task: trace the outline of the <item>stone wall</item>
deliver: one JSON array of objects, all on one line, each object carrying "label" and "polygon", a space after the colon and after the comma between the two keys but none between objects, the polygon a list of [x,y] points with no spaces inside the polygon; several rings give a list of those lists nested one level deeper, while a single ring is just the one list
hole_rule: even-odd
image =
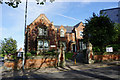
[{"label": "stone wall", "polygon": [[[52,67],[57,65],[57,58],[41,58],[39,59],[26,59],[25,65],[25,69],[32,68],[39,68]],[[6,61],[4,64],[5,69],[6,68],[13,69],[21,69],[22,67],[22,60],[20,59],[17,61]]]},{"label": "stone wall", "polygon": [[109,60],[120,60],[120,55],[94,55],[94,60],[102,61]]}]

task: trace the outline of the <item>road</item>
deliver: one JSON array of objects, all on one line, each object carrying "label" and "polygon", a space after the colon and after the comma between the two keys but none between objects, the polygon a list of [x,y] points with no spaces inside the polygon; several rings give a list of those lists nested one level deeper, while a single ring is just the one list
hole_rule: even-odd
[{"label": "road", "polygon": [[[114,65],[115,66],[104,67],[98,68],[86,69],[80,70],[76,70],[72,69],[69,65],[69,67],[71,70],[59,72],[49,73],[43,73],[39,72],[39,73],[35,71],[29,72],[24,72],[23,76],[16,76],[17,74],[17,72],[13,72],[13,76],[11,77],[12,76],[7,77],[12,80],[14,76],[14,79],[19,80],[22,78],[23,80],[23,78],[28,80],[32,78],[34,80],[52,80],[50,79],[54,80],[54,79],[56,80],[61,79],[65,78],[63,79],[74,80],[81,80],[79,79],[89,80],[87,79],[91,80],[95,79],[96,80],[120,80],[120,66]],[[6,79],[5,77],[1,80],[5,80]],[[11,72],[10,74],[12,75]],[[4,73],[3,75],[5,75]]]},{"label": "road", "polygon": [[0,62],[0,67],[3,66],[3,62]]}]

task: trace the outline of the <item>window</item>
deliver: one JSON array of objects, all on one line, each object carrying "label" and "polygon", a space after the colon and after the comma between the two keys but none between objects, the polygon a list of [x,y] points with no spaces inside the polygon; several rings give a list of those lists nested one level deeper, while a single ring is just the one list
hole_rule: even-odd
[{"label": "window", "polygon": [[39,35],[42,35],[43,30],[40,28],[39,29]]},{"label": "window", "polygon": [[48,48],[48,41],[46,39],[44,42],[44,48]]},{"label": "window", "polygon": [[38,44],[39,49],[43,48],[43,42],[44,41],[40,40],[39,39]]},{"label": "window", "polygon": [[47,29],[44,29],[44,35],[47,35]]},{"label": "window", "polygon": [[60,33],[60,37],[64,37],[64,30],[65,29],[61,28]]},{"label": "window", "polygon": [[80,31],[80,35],[82,38],[83,34],[83,33],[84,32]]},{"label": "window", "polygon": [[44,49],[42,48],[47,49],[49,48],[49,42],[46,40],[39,40],[38,43],[38,49]]},{"label": "window", "polygon": [[39,28],[39,35],[47,35],[47,29],[45,29]]}]

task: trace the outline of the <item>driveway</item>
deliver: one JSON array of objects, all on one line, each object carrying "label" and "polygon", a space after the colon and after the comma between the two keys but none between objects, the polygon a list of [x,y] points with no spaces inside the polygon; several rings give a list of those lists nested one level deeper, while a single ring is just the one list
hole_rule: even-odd
[{"label": "driveway", "polygon": [[40,79],[47,80],[55,79],[57,80],[59,77],[59,79],[63,79],[63,78],[72,80],[73,79],[84,79],[89,80],[87,79],[104,80],[102,79],[107,80],[105,79],[112,80],[118,80],[120,79],[119,75],[120,77],[120,65],[116,65],[116,62],[111,62],[107,64],[106,63],[102,63],[88,64],[83,64],[79,65],[81,64],[72,65],[72,63],[70,66],[70,64],[63,68],[59,67],[51,68],[37,69],[33,69],[22,71],[23,70],[16,71],[12,70],[14,71],[3,71],[2,77],[4,78],[1,80],[12,79],[18,80],[21,79],[25,79],[30,80],[28,79],[42,80]]}]

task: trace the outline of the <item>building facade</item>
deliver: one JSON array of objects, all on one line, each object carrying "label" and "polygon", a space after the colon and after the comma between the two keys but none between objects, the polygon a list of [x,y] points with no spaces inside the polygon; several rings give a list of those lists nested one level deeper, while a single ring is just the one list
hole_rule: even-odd
[{"label": "building facade", "polygon": [[34,20],[29,26],[28,24],[26,29],[25,36],[25,50],[26,52],[37,51],[37,53],[42,53],[43,51],[56,50],[58,51],[61,44],[64,45],[64,49],[65,51],[78,52],[86,47],[81,40],[82,38],[83,40],[83,32],[82,34],[84,27],[84,26],[82,22],[81,22],[74,26],[66,26],[60,25],[62,26],[54,25],[52,21],[51,23],[46,16],[44,15],[46,14],[42,14]]},{"label": "building facade", "polygon": [[105,9],[100,11],[100,14],[103,15],[107,15],[111,20],[112,21],[115,23],[119,23],[120,25],[120,7],[116,7],[118,8]]}]

